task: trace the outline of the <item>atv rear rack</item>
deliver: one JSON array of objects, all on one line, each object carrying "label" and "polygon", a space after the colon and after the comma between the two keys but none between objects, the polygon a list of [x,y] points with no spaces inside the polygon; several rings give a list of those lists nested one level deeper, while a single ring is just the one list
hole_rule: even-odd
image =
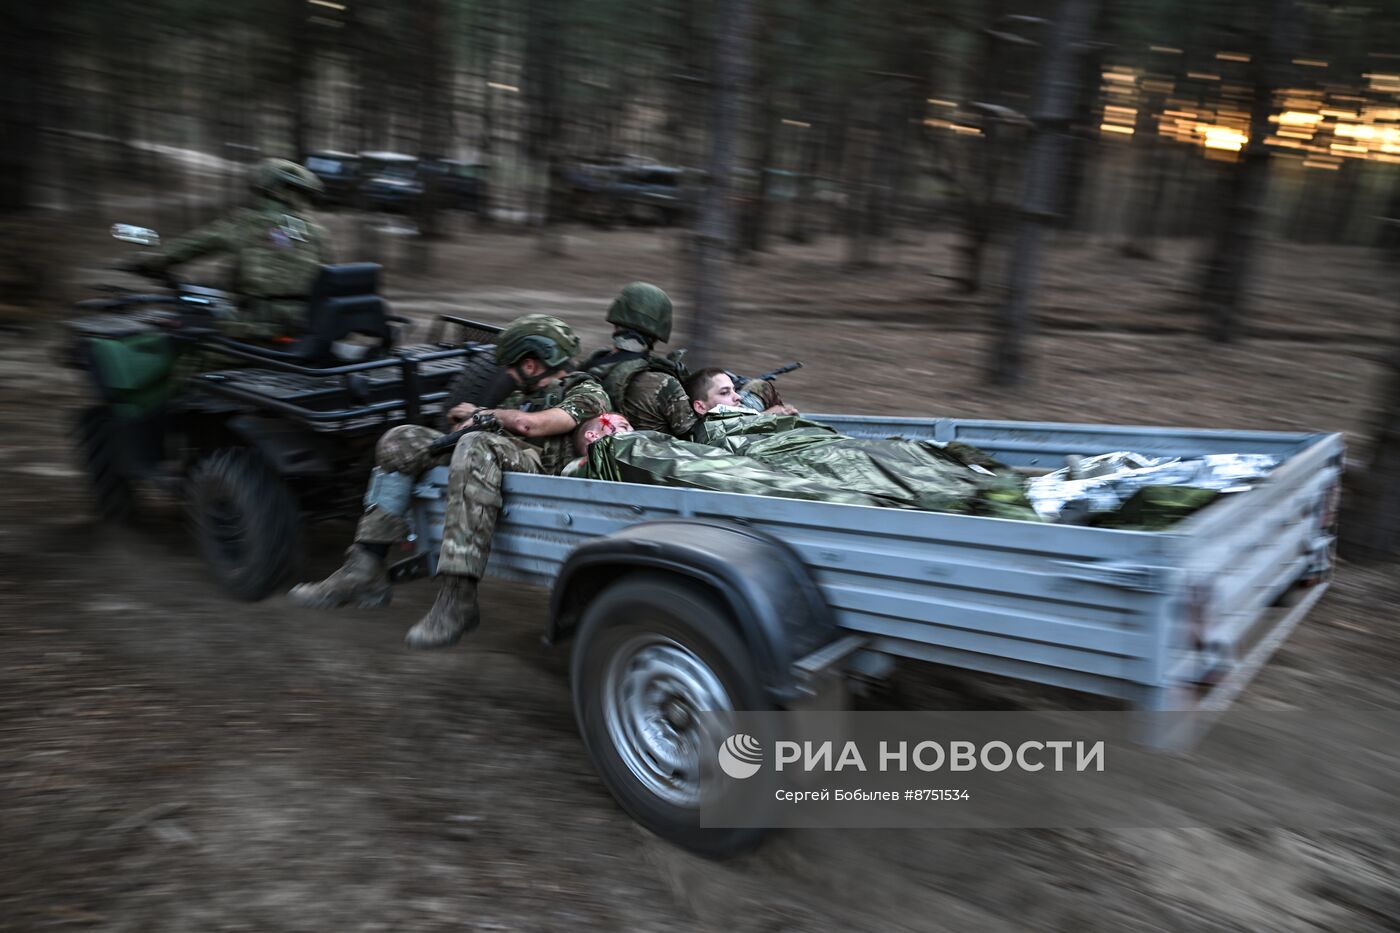
[{"label": "atv rear rack", "polygon": [[[441,413],[452,377],[462,368],[453,362],[492,352],[490,344],[473,339],[455,347],[439,342],[395,348],[382,358],[327,367],[308,366],[294,356],[222,337],[205,342],[201,348],[254,365],[250,368],[238,368],[202,373],[193,381],[204,393],[270,410],[320,432],[339,431],[378,426],[389,420],[422,423]],[[446,325],[456,325],[473,337],[493,337],[500,327],[442,314],[433,326],[432,335],[439,338]]]}]

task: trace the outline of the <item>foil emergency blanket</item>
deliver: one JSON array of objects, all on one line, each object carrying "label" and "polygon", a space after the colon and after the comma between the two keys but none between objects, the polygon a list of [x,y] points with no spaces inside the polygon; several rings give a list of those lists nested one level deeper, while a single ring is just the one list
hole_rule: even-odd
[{"label": "foil emergency blanket", "polygon": [[1026,487],[1026,497],[1043,521],[1063,520],[1067,511],[1085,515],[1114,512],[1140,493],[1153,487],[1182,487],[1224,494],[1245,490],[1279,465],[1279,458],[1261,454],[1214,454],[1191,459],[1171,458],[1154,458],[1131,452],[1119,451],[1086,458],[1076,464],[1030,480]]}]

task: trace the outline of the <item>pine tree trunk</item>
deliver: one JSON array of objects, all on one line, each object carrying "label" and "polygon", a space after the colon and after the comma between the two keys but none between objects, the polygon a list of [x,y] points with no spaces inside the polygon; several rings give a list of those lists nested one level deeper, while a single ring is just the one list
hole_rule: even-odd
[{"label": "pine tree trunk", "polygon": [[778,125],[771,76],[765,76],[765,83],[760,85],[763,96],[763,105],[760,111],[760,136],[756,170],[758,174],[756,191],[748,209],[746,247],[754,252],[766,250],[769,222],[771,173]]},{"label": "pine tree trunk", "polygon": [[558,0],[530,0],[527,26],[526,91],[530,109],[528,156],[542,167],[545,181],[543,190],[539,192],[538,250],[547,255],[561,255],[564,250],[563,239],[555,222],[558,211],[557,198],[560,171],[557,151],[560,128],[560,73],[561,25]]},{"label": "pine tree trunk", "polygon": [[802,244],[810,241],[811,212],[815,193],[815,177],[820,165],[821,146],[817,135],[817,123],[801,130],[799,150],[802,154],[795,198],[790,207],[789,223],[787,237],[792,242]]},{"label": "pine tree trunk", "polygon": [[1392,172],[1390,186],[1382,219],[1375,234],[1374,245],[1382,250],[1395,251],[1400,245],[1400,172]]},{"label": "pine tree trunk", "polygon": [[809,243],[815,188],[815,177],[820,167],[823,135],[829,109],[826,70],[813,60],[813,47],[829,14],[827,0],[809,0],[807,5],[808,15],[800,19],[794,52],[798,70],[796,80],[797,110],[795,116],[807,126],[796,127],[795,162],[798,175],[793,200],[789,203],[785,237],[793,243]]},{"label": "pine tree trunk", "polygon": [[446,135],[446,114],[443,98],[446,85],[446,41],[450,20],[443,0],[417,0],[414,10],[416,23],[418,66],[417,81],[420,175],[423,185],[415,214],[419,234],[410,241],[408,271],[423,275],[431,270],[433,242],[440,238],[441,176],[437,171],[425,170],[432,162],[445,157]]},{"label": "pine tree trunk", "polygon": [[312,74],[315,61],[315,53],[310,41],[305,4],[290,1],[287,5],[289,22],[286,29],[287,53],[286,87],[290,120],[290,142],[293,160],[302,161],[310,149],[310,109],[307,98],[308,92],[307,85]]},{"label": "pine tree trunk", "polygon": [[1081,215],[1092,162],[1101,144],[1096,114],[1104,55],[1115,29],[1114,14],[1116,4],[1109,0],[1102,3],[1093,21],[1092,36],[1094,40],[1078,60],[1079,73],[1066,172],[1061,199],[1058,226],[1065,230],[1081,230],[1085,225]]},{"label": "pine tree trunk", "polygon": [[864,125],[855,125],[850,130],[846,164],[847,192],[845,208],[845,227],[847,234],[847,250],[845,264],[850,269],[864,268],[874,264],[869,223],[871,215],[871,178],[875,144],[875,131]]},{"label": "pine tree trunk", "polygon": [[134,34],[140,26],[135,21],[135,14],[128,4],[115,1],[105,12],[103,46],[100,54],[103,92],[106,99],[103,132],[112,137],[113,173],[118,177],[129,179],[138,176],[140,168],[137,149],[132,145],[136,141],[135,116],[138,78],[141,73],[128,67],[133,56]]},{"label": "pine tree trunk", "polygon": [[1243,312],[1267,208],[1270,151],[1265,141],[1269,134],[1274,90],[1279,84],[1292,18],[1296,9],[1294,0],[1270,0],[1266,13],[1256,32],[1255,50],[1251,60],[1253,92],[1248,142],[1222,188],[1215,236],[1208,239],[1202,263],[1203,271],[1200,301],[1207,314],[1210,337],[1221,344],[1235,342],[1243,329]]},{"label": "pine tree trunk", "polygon": [[[497,16],[497,8],[494,0],[487,0],[482,5],[478,23],[474,30],[479,50],[481,70],[480,82],[483,89],[481,99],[481,135],[479,147],[482,163],[488,166],[496,166],[495,154],[496,150],[494,137],[496,124],[494,110],[495,92],[485,85],[490,77],[496,53],[496,32],[494,24]],[[478,226],[486,226],[492,223],[495,193],[492,179],[488,177],[482,186],[476,219]]]},{"label": "pine tree trunk", "polygon": [[1156,114],[1161,107],[1161,95],[1146,91],[1135,118],[1133,142],[1135,169],[1127,236],[1122,248],[1123,254],[1131,258],[1155,259],[1155,243],[1160,224],[1159,213],[1167,179],[1166,144],[1157,133]]},{"label": "pine tree trunk", "polygon": [[45,90],[54,66],[55,25],[54,20],[56,3],[16,3],[7,18],[9,23],[0,60],[0,214],[15,212],[31,206],[38,182],[42,141],[41,121],[46,100]]},{"label": "pine tree trunk", "polygon": [[[981,291],[986,250],[999,217],[1000,154],[999,150],[1001,131],[993,119],[983,120],[983,136],[955,144],[980,147],[979,157],[975,157],[975,174],[980,185],[980,198],[970,185],[961,200],[961,218],[964,238],[957,248],[962,257],[961,291],[970,295]],[[1006,0],[991,0],[984,5],[979,54],[971,59],[969,86],[975,88],[978,101],[985,104],[997,104],[1002,76],[1002,54],[993,28],[1005,11]]]},{"label": "pine tree trunk", "polygon": [[[354,119],[354,137],[356,150],[363,151],[382,145],[382,136],[376,134],[375,116],[379,112],[377,86],[380,81],[373,64],[377,61],[373,54],[374,42],[367,24],[355,13],[356,7],[351,7],[347,39],[350,49],[354,80],[352,111]],[[354,225],[355,237],[354,254],[355,260],[379,262],[383,260],[382,242],[367,205],[363,186],[359,186],[354,196],[356,210]]]},{"label": "pine tree trunk", "polygon": [[1038,83],[1040,99],[1034,119],[1035,129],[1028,158],[1021,212],[1010,257],[1007,293],[999,314],[999,332],[991,360],[990,377],[995,384],[1007,386],[1021,384],[1026,378],[1026,347],[1033,329],[1033,299],[1038,283],[1046,228],[1054,221],[1070,140],[1065,129],[1072,114],[1079,74],[1074,50],[1083,43],[1099,0],[1063,0],[1044,54]]},{"label": "pine tree trunk", "polygon": [[743,94],[748,84],[751,25],[751,0],[719,0],[716,11],[717,36],[711,108],[708,178],[702,194],[692,253],[694,308],[692,350],[699,365],[712,364],[716,359],[728,310],[729,259],[734,241],[733,176],[737,161],[739,136],[743,123]]},{"label": "pine tree trunk", "polygon": [[1374,434],[1367,469],[1354,484],[1344,508],[1340,529],[1342,553],[1350,559],[1377,560],[1400,554],[1400,351],[1393,351],[1388,358],[1388,374],[1384,382],[1381,411]]}]

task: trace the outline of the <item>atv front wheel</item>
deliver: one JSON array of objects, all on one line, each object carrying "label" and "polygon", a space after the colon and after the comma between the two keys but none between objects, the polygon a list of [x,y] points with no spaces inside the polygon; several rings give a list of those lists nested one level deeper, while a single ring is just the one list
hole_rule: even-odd
[{"label": "atv front wheel", "polygon": [[222,586],[239,599],[256,602],[269,594],[294,568],[298,548],[299,510],[294,495],[255,450],[245,448],[218,450],[197,465],[189,478],[188,510],[196,543]]},{"label": "atv front wheel", "polygon": [[83,410],[79,415],[75,430],[77,443],[84,470],[88,480],[95,510],[99,518],[110,521],[123,521],[129,518],[133,510],[135,497],[132,485],[124,470],[124,459],[121,448],[121,433],[108,406],[95,406]]}]

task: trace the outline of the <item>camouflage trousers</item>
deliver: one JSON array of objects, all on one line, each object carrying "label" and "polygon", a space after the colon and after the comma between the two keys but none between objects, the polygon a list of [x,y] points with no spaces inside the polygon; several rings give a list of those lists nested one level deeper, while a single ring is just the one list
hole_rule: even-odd
[{"label": "camouflage trousers", "polygon": [[[387,431],[376,447],[376,465],[382,470],[417,477],[436,466],[450,462],[442,546],[438,564],[438,573],[482,578],[502,500],[501,487],[504,472],[542,473],[540,454],[525,442],[505,436],[483,432],[468,434],[459,441],[450,456],[430,454],[429,447],[443,433],[421,425],[404,425]],[[362,516],[354,540],[366,543],[395,543],[407,534],[406,517],[371,508]]]}]

